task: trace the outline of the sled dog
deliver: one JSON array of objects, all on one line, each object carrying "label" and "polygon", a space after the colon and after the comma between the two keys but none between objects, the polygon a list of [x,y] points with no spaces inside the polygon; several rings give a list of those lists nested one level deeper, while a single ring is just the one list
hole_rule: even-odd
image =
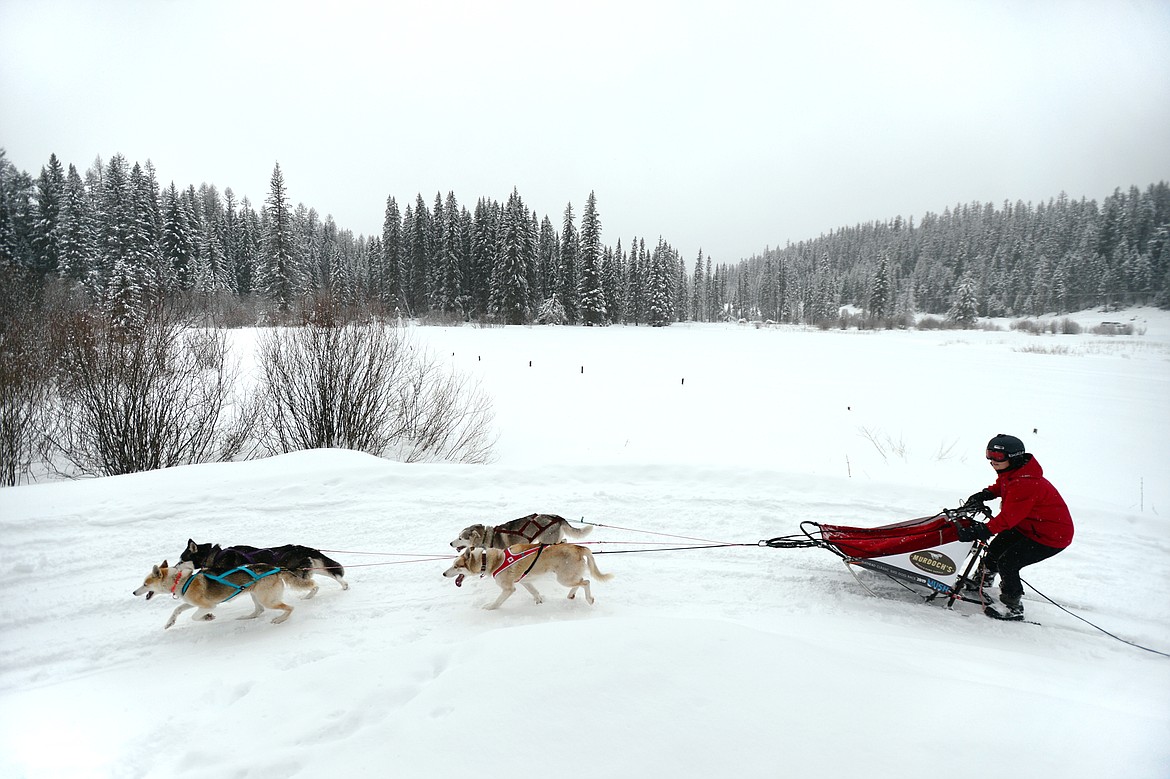
[{"label": "sled dog", "polygon": [[344,580],[344,567],[316,549],[298,545],[287,545],[269,548],[259,548],[243,545],[221,548],[219,544],[204,543],[198,544],[189,538],[186,549],[180,555],[180,562],[192,562],[196,568],[215,573],[221,573],[243,565],[264,564],[282,568],[295,576],[313,584],[305,598],[311,598],[318,590],[313,580],[313,573],[319,572],[336,580],[344,590],[350,585]]},{"label": "sled dog", "polygon": [[589,579],[583,578],[587,568],[594,578],[607,582],[613,575],[599,572],[592,553],[585,547],[564,542],[552,545],[532,544],[517,544],[505,550],[490,548],[465,548],[442,576],[455,579],[456,586],[461,586],[464,577],[469,574],[491,574],[502,591],[496,601],[483,608],[496,609],[513,594],[517,582],[525,587],[538,605],[544,598],[525,577],[553,573],[561,585],[569,588],[568,598],[573,600],[579,587],[583,589],[588,603],[594,604]]},{"label": "sled dog", "polygon": [[460,550],[469,547],[484,547],[502,549],[521,543],[532,543],[555,544],[561,542],[567,536],[574,538],[584,537],[592,530],[592,526],[577,528],[569,524],[567,520],[558,515],[534,513],[497,526],[477,524],[466,527],[450,545],[453,549]]},{"label": "sled dog", "polygon": [[294,608],[282,602],[282,595],[286,585],[297,590],[312,587],[312,583],[271,565],[255,564],[244,570],[232,571],[223,576],[209,575],[204,571],[196,571],[189,561],[171,568],[165,560],[161,565],[156,565],[145,579],[142,586],[133,591],[134,596],[145,595],[148,601],[155,594],[171,593],[183,601],[171,614],[163,629],[173,626],[179,614],[193,608],[198,609],[191,619],[209,621],[215,618],[212,612],[216,606],[244,592],[251,596],[256,609],[252,613],[238,619],[256,618],[267,608],[279,610],[283,612],[271,621],[278,624],[288,619]]}]

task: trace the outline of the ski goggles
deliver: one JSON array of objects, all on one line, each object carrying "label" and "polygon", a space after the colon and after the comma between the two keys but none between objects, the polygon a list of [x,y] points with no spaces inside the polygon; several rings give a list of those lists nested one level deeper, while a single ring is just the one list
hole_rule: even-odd
[{"label": "ski goggles", "polygon": [[986,450],[986,459],[990,461],[999,462],[1007,461],[1009,457],[1005,452],[992,450]]}]

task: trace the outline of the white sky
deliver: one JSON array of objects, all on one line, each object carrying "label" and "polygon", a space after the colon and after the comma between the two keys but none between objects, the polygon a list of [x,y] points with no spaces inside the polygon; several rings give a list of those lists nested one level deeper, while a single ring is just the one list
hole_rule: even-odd
[{"label": "white sky", "polygon": [[824,2],[635,0],[394,2],[0,0],[0,144],[15,165],[35,176],[51,153],[84,171],[98,154],[154,162],[162,185],[211,183],[262,204],[275,161],[281,164],[290,195],[357,233],[380,233],[387,195],[404,203],[452,191],[470,209],[481,195],[504,200],[515,185],[529,207],[559,223],[567,201],[578,216],[591,189],[597,193],[605,243],[663,236],[691,262],[699,249],[722,263],[857,222],[920,214],[965,201],[1044,200],[1061,192],[1100,200],[1117,188],[1170,179],[1170,2],[1107,0]]}]

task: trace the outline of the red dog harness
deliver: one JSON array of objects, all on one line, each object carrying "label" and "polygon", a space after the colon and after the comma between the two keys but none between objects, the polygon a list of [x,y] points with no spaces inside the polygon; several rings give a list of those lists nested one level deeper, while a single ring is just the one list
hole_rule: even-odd
[{"label": "red dog harness", "polygon": [[519,581],[528,575],[546,545],[540,544],[518,554],[512,554],[510,547],[504,550],[504,557],[501,563],[492,572],[493,578],[508,568],[527,557],[534,556],[532,561],[524,572],[516,579]]}]

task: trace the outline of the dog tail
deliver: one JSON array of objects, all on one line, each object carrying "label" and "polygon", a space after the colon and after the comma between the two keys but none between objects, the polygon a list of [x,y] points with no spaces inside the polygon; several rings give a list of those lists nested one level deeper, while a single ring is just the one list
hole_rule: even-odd
[{"label": "dog tail", "polygon": [[572,538],[581,538],[589,534],[592,530],[592,525],[588,525],[578,528],[573,526],[566,520],[563,526],[565,535]]},{"label": "dog tail", "polygon": [[592,552],[585,548],[585,555],[588,566],[592,576],[596,579],[602,581],[607,581],[613,578],[613,574],[606,574],[601,572],[597,567]]}]

